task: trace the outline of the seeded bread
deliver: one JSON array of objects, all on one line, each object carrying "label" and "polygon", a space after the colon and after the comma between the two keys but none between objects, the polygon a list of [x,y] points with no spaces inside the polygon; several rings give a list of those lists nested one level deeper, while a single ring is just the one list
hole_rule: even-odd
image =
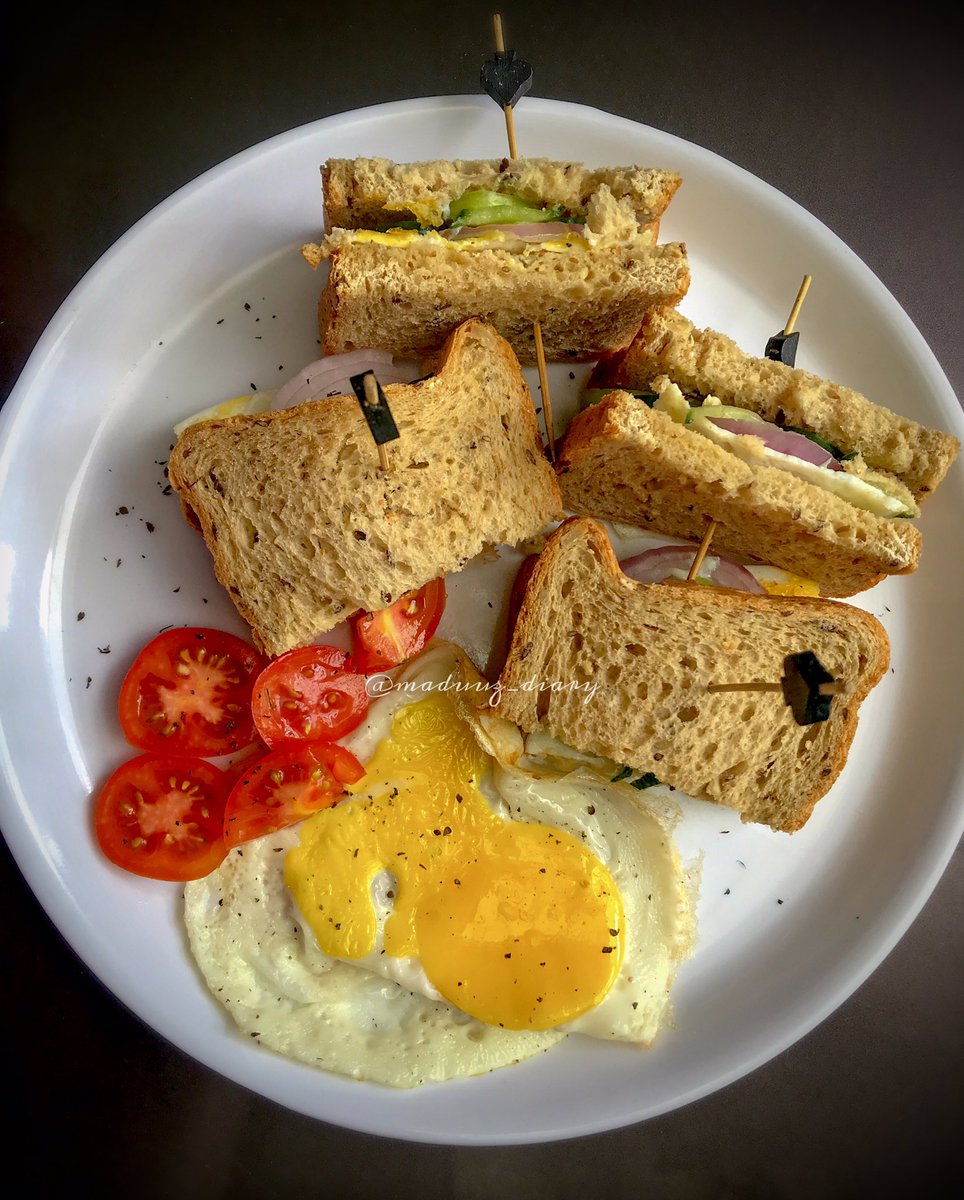
[{"label": "seeded bread", "polygon": [[886,575],[907,573],[916,569],[921,549],[921,532],[906,519],[878,517],[817,486],[776,467],[752,465],[625,392],[616,392],[574,417],[558,450],[556,465],[565,506],[571,512],[627,523],[676,537],[700,540],[709,516],[718,522],[712,549],[745,562],[772,564],[817,582],[824,596],[849,596],[873,586]]},{"label": "seeded bread", "polygon": [[553,251],[536,246],[520,252],[501,249],[473,251],[443,240],[400,247],[346,242],[332,254],[330,276],[320,301],[319,322],[326,354],[376,346],[403,358],[435,352],[454,327],[474,315],[490,321],[525,363],[535,362],[532,322],[540,320],[546,354],[551,361],[584,361],[631,343],[645,311],[654,304],[675,304],[685,295],[690,279],[685,247],[677,243],[654,245],[643,235],[626,244]]},{"label": "seeded bread", "polygon": [[331,159],[321,167],[327,229],[377,228],[413,216],[427,224],[441,224],[450,203],[470,188],[501,190],[538,204],[562,204],[569,210],[585,208],[592,194],[604,184],[618,200],[628,198],[640,224],[658,221],[682,181],[676,172],[634,166],[590,169],[579,163],[554,162],[547,159],[440,161],[400,164],[381,158],[364,159]]},{"label": "seeded bread", "polygon": [[[608,756],[695,797],[736,809],[744,820],[790,833],[801,827],[842,770],[856,728],[859,705],[886,670],[889,659],[888,637],[875,617],[850,606],[827,600],[757,596],[694,584],[640,584],[622,574],[602,526],[591,520],[571,517],[548,540],[527,587],[500,682],[502,690],[498,713],[529,731],[542,730],[583,752]],[[780,682],[786,655],[811,650],[844,688],[833,700],[829,721],[798,727],[780,691],[706,692],[709,683]],[[587,690],[538,690],[532,682],[598,684],[597,693],[587,701]]]},{"label": "seeded bread", "polygon": [[388,445],[389,469],[382,472],[374,443],[355,396],[314,401],[284,411],[203,422],[190,427],[180,436],[169,461],[169,476],[189,520],[201,530],[214,559],[215,572],[263,650],[273,655],[308,643],[356,611],[382,609],[403,594],[462,566],[487,544],[512,544],[538,533],[562,508],[552,468],[545,460],[530,392],[510,347],[491,327],[474,320],[461,326],[446,342],[437,375],[418,383],[384,387],[401,437]]},{"label": "seeded bread", "polygon": [[715,395],[725,403],[753,410],[769,421],[805,428],[824,436],[846,453],[859,452],[870,467],[892,473],[919,499],[936,489],[961,447],[954,436],[918,424],[870,401],[857,392],[782,363],[746,355],[729,337],[710,329],[699,329],[677,311],[663,310],[648,314],[627,353],[599,363],[589,386],[644,390],[655,376],[667,375],[686,392]]}]

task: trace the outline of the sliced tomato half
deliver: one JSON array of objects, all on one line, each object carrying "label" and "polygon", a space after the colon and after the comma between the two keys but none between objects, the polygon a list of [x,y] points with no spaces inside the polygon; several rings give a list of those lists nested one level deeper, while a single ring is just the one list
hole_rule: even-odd
[{"label": "sliced tomato half", "polygon": [[123,764],[111,775],[99,794],[95,806],[95,832],[103,852],[114,864],[139,875],[162,880],[183,881],[204,877],[218,866],[226,854],[222,824],[228,788],[222,771],[201,759],[191,760],[175,756],[142,755]]},{"label": "sliced tomato half", "polygon": [[356,782],[364,775],[364,769],[358,759],[343,747],[334,743],[306,742],[300,744],[288,744],[259,759],[234,785],[227,800],[224,817],[224,841],[228,848],[289,826],[334,803],[341,798],[346,784]]},{"label": "sliced tomato half", "polygon": [[364,676],[355,672],[347,652],[328,646],[313,646],[288,652],[267,665],[254,682],[252,697],[252,714],[257,731],[267,745],[273,747],[287,741],[338,739],[355,728],[367,713],[369,703]]},{"label": "sliced tomato half", "polygon": [[444,579],[439,578],[414,591],[406,593],[389,607],[374,613],[365,613],[354,616],[351,620],[354,658],[358,669],[367,674],[397,666],[422,650],[436,631],[444,610],[446,598]]},{"label": "sliced tomato half", "polygon": [[119,699],[119,718],[125,737],[131,745],[146,751],[187,757],[228,755],[254,741],[254,724],[251,712],[251,687],[266,661],[253,647],[230,633],[201,627],[167,630],[147,644],[136,657],[123,682]]}]

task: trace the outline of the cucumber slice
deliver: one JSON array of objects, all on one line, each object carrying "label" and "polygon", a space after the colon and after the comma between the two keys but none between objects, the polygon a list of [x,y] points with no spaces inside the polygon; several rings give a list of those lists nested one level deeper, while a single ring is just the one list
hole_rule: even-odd
[{"label": "cucumber slice", "polygon": [[559,220],[565,213],[564,206],[540,207],[509,194],[497,192],[490,189],[469,189],[449,205],[449,224],[453,229],[465,226],[474,227],[492,224],[509,224],[538,223]]},{"label": "cucumber slice", "polygon": [[704,417],[711,420],[716,419],[743,420],[765,423],[764,419],[754,412],[740,407],[720,404],[721,405],[710,405],[692,406],[686,418],[686,423],[690,423],[698,417]]}]

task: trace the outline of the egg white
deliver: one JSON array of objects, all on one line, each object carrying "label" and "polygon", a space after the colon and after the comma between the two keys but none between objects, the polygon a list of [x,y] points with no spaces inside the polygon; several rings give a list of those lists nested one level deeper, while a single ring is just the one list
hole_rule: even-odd
[{"label": "egg white", "polygon": [[[392,911],[389,874],[377,877],[372,893],[379,926],[374,948],[363,960],[339,960],[322,953],[284,882],[284,856],[299,840],[298,826],[254,841],[231,853],[216,873],[185,887],[185,917],[191,950],[211,991],[227,1008],[240,1030],[280,1053],[336,1073],[399,1087],[474,1075],[530,1057],[572,1032],[649,1044],[668,1016],[668,994],[678,964],[691,947],[693,936],[692,886],[673,847],[671,833],[677,814],[664,788],[640,794],[627,784],[610,782],[613,764],[558,747],[548,755],[545,737],[524,740],[516,728],[465,705],[463,710],[492,760],[479,788],[502,817],[555,826],[585,843],[608,868],[623,901],[625,950],[617,981],[596,1008],[558,1029],[542,1032],[509,1031],[477,1021],[440,998],[418,960],[383,954],[385,924]],[[458,648],[441,642],[394,676],[392,690],[373,702],[366,720],[343,743],[364,762],[390,731],[394,712],[444,684],[468,699],[480,697],[484,682]]]}]

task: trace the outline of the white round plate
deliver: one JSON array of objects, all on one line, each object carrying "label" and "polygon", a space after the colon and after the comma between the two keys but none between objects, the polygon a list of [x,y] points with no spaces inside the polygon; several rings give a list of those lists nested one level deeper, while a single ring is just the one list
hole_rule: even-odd
[{"label": "white round plate", "polygon": [[[0,642],[7,684],[0,699],[3,830],[30,885],[61,932],[108,988],[158,1032],[209,1067],[278,1102],[336,1124],[393,1137],[458,1144],[536,1142],[615,1128],[675,1108],[732,1081],[786,1048],[839,1005],[890,951],[935,886],[964,825],[959,694],[964,665],[956,601],[964,593],[958,524],[963,499],[959,468],[926,507],[923,565],[914,576],[889,580],[859,600],[881,618],[892,641],[893,669],[866,702],[847,769],[805,829],[792,837],[746,825],[722,808],[687,802],[678,838],[687,858],[704,851],[699,944],[674,988],[674,1022],[650,1052],[576,1037],[535,1060],[476,1079],[403,1092],[353,1082],[286,1061],[237,1034],[194,970],[179,920],[180,889],[117,872],[100,856],[91,834],[89,796],[129,753],[114,719],[118,685],[134,653],[164,625],[203,624],[246,632],[215,581],[204,544],[184,523],[163,475],[175,421],[218,400],[279,383],[317,355],[315,305],[322,280],[302,262],[297,247],[321,232],[320,162],[331,156],[384,155],[398,160],[500,156],[502,119],[489,100],[475,97],[411,100],[326,119],[272,139],[212,170],[151,212],[109,251],[68,298],[41,340],[4,411],[0,463]],[[664,222],[662,237],[688,242],[694,282],[682,308],[692,319],[727,331],[752,351],[781,325],[805,270],[816,278],[801,321],[801,364],[855,387],[909,416],[961,433],[961,414],[937,362],[908,318],[873,274],[827,228],[769,186],[701,148],[626,120],[575,105],[528,98],[516,119],[524,152],[598,164],[645,163],[677,169],[685,181]],[[509,566],[485,563],[454,579],[443,630],[483,660]],[[553,394],[563,417],[586,373],[556,367]]]}]

